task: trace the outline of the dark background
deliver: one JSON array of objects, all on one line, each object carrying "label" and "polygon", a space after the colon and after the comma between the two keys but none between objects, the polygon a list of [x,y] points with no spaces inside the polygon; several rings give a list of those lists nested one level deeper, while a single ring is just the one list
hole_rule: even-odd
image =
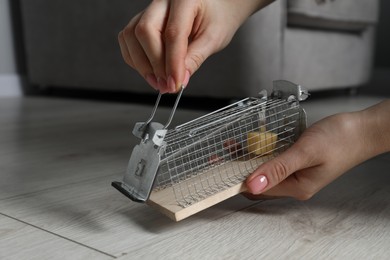
[{"label": "dark background", "polygon": [[[374,55],[373,60],[372,74],[370,82],[368,82],[366,86],[361,87],[355,94],[374,95],[378,95],[390,97],[390,35],[389,31],[390,25],[390,1],[384,0],[380,0],[379,19],[376,34]],[[22,25],[20,19],[20,8],[18,0],[9,0],[12,16],[12,22],[14,34],[14,41],[16,45],[16,53],[18,72],[23,75],[26,75],[25,62],[23,47]],[[28,84],[25,84],[25,93],[29,94],[48,95],[55,95],[66,96],[76,98],[87,98],[108,99],[122,101],[153,100],[148,96],[144,97],[140,96],[134,98],[121,92],[120,96],[115,96],[115,93],[106,93],[103,98],[97,93],[86,92],[82,90],[78,91],[68,90],[62,90],[48,93],[42,92],[37,93],[28,89]],[[340,93],[332,93],[339,96]],[[167,103],[171,103],[170,99]]]}]

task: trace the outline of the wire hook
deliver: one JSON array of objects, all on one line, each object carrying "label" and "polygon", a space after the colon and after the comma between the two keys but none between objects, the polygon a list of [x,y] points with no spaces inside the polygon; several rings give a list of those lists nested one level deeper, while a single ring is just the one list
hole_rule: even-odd
[{"label": "wire hook", "polygon": [[172,120],[176,110],[179,102],[180,100],[185,87],[183,86],[185,85],[181,85],[181,89],[180,92],[179,92],[174,105],[173,107],[169,118],[168,121],[164,127],[164,129],[168,129],[167,128],[170,124]]}]

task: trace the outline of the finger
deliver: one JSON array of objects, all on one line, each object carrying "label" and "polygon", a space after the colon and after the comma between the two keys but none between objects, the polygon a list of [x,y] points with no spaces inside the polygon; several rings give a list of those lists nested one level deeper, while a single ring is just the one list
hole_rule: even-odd
[{"label": "finger", "polygon": [[[305,142],[298,142],[291,147],[280,155],[273,159],[263,164],[252,174],[247,178],[246,183],[249,191],[253,194],[259,194],[271,189],[283,181],[292,174],[302,169],[313,167],[317,162],[311,158],[313,158],[312,152],[304,147],[312,147],[306,145]],[[293,178],[297,175],[293,175],[291,180],[294,181]]]},{"label": "finger", "polygon": [[185,66],[188,70],[191,76],[197,71],[207,58],[217,51],[214,36],[209,33],[210,32],[206,32],[199,35],[189,44],[185,61]]},{"label": "finger", "polygon": [[142,16],[139,21],[135,27],[135,34],[146,55],[153,70],[154,74],[160,82],[166,81],[165,60],[164,48],[164,44],[162,38],[162,32],[164,27],[168,9],[168,5],[167,1],[153,1],[144,12]]},{"label": "finger", "polygon": [[135,69],[135,67],[128,50],[127,47],[124,37],[123,32],[122,30],[118,35],[118,41],[120,46],[120,50],[123,58],[126,63],[127,64],[134,69]]},{"label": "finger", "polygon": [[153,72],[152,66],[151,66],[147,57],[142,47],[135,36],[135,32],[134,29],[139,20],[143,13],[140,13],[130,21],[123,31],[123,36],[127,50],[129,54],[135,69],[142,75],[145,79],[153,88],[158,89],[157,80]]},{"label": "finger", "polygon": [[197,6],[196,5],[196,1],[182,1],[172,1],[169,11],[169,15],[164,33],[164,38],[166,53],[166,65],[167,83],[172,92],[178,91],[183,83],[189,78],[189,73],[186,72],[185,65],[185,60],[187,52],[188,42],[188,38],[190,35],[196,15]]},{"label": "finger", "polygon": [[[128,65],[134,69],[136,69],[135,65],[132,59],[128,50],[127,45],[124,38],[124,34],[123,31],[121,31],[118,36],[119,46],[120,44],[120,50],[123,58]],[[151,74],[147,75],[146,75],[145,79],[153,88],[157,90],[158,88],[158,82],[155,76]]]}]

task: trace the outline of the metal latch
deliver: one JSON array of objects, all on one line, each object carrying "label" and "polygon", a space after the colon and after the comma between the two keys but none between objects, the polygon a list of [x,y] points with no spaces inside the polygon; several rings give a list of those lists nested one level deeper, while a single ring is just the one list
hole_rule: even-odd
[{"label": "metal latch", "polygon": [[123,181],[118,181],[112,182],[112,186],[128,197],[132,200],[138,202],[144,202],[149,198],[158,169],[160,164],[161,158],[164,155],[166,143],[164,141],[167,129],[171,122],[184,89],[183,85],[178,95],[168,120],[165,125],[152,121],[159,104],[162,94],[160,93],[157,98],[154,108],[150,117],[146,122],[139,122],[135,124],[132,134],[141,139],[140,143],[134,147],[128,165]]}]

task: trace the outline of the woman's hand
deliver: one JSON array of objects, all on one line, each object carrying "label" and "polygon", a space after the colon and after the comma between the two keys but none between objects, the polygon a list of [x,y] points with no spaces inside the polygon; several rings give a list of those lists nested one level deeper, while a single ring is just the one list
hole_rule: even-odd
[{"label": "woman's hand", "polygon": [[154,0],[145,10],[134,17],[118,36],[122,55],[127,64],[138,71],[152,87],[164,93],[177,91],[181,85],[187,85],[190,77],[210,55],[222,49],[229,43],[239,26],[254,12],[273,1],[271,0],[239,1],[235,0]]},{"label": "woman's hand", "polygon": [[302,200],[309,199],[322,188],[353,167],[368,159],[385,152],[390,151],[390,99],[370,108],[359,112],[338,114],[321,120],[306,130],[295,144],[279,156],[270,161],[262,164],[246,181],[249,194],[245,195],[252,199],[258,199],[270,197],[292,197]]}]

